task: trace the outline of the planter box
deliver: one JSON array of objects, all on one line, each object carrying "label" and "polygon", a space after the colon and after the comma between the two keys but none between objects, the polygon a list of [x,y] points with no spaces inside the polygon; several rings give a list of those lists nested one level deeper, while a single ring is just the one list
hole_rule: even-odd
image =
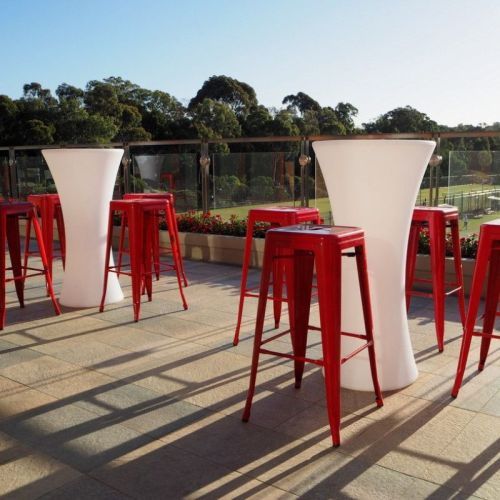
[{"label": "planter box", "polygon": [[[430,256],[418,254],[417,256],[415,277],[427,279],[431,278],[430,269]],[[468,297],[470,289],[475,265],[475,259],[467,259],[463,258],[462,263],[463,276],[465,291],[465,293]],[[452,258],[448,257],[447,256],[445,264],[445,282],[455,282],[454,263]],[[431,291],[431,285],[426,283],[415,283],[414,289],[422,291]],[[483,288],[482,298],[485,297],[486,284]]]},{"label": "planter box", "polygon": [[[245,237],[240,237],[219,235],[192,233],[179,233],[180,246],[183,257],[188,259],[230,264],[242,266],[245,241]],[[253,238],[250,266],[254,267],[262,267],[264,248],[264,238]],[[163,230],[161,237],[162,243],[166,245],[168,240],[168,235]]]},{"label": "planter box", "polygon": [[[184,257],[189,259],[230,264],[242,266],[245,237],[239,237],[191,233],[180,233],[180,241],[181,251]],[[261,238],[254,238],[252,246],[251,267],[262,267],[265,239]],[[415,276],[419,278],[430,278],[430,255],[419,255],[417,257]],[[463,274],[466,296],[470,289],[475,263],[475,259],[462,259]],[[455,279],[453,259],[447,257],[445,265],[445,280],[452,283]],[[423,291],[430,291],[432,285],[424,283],[415,283],[415,289]],[[167,240],[166,232],[162,232],[161,240],[166,246]]]},{"label": "planter box", "polygon": [[[180,232],[179,237],[182,256],[186,259],[229,264],[241,266],[243,257],[245,238],[241,237],[194,233],[184,233]],[[251,266],[259,268],[262,266],[265,238],[254,238],[252,243]],[[417,255],[415,277],[420,278],[430,278],[430,255]],[[463,274],[466,296],[470,289],[475,263],[475,259],[462,259]],[[450,282],[455,281],[453,258],[446,258],[445,271],[445,281]],[[430,291],[432,285],[424,283],[415,283],[414,289],[422,291]],[[162,246],[168,246],[168,235],[166,231],[160,231],[160,241]],[[120,228],[115,225],[113,239],[115,248],[117,248]],[[54,234],[54,240],[59,239],[55,229]],[[485,293],[486,285],[483,289],[483,299]],[[22,228],[25,222],[21,221]],[[32,238],[35,236],[32,231]]]}]

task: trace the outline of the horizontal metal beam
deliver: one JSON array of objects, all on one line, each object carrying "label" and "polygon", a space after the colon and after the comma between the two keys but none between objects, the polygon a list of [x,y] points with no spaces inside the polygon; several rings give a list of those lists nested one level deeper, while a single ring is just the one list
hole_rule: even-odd
[{"label": "horizontal metal beam", "polygon": [[[206,141],[209,144],[217,144],[221,143],[234,144],[265,143],[291,142],[310,141],[339,140],[372,140],[395,139],[418,139],[422,140],[464,138],[483,138],[500,137],[500,130],[485,130],[481,131],[445,131],[410,133],[353,134],[351,135],[324,135],[302,136],[280,136],[248,137],[230,138],[210,139]],[[102,148],[111,147],[116,148],[123,147],[124,143],[115,142],[106,144],[88,144],[32,145],[8,146],[0,147],[0,151],[7,151],[11,149],[18,150],[32,150],[62,148]],[[139,141],[126,143],[129,147],[191,145],[201,145],[202,139],[187,139],[181,140]]]}]

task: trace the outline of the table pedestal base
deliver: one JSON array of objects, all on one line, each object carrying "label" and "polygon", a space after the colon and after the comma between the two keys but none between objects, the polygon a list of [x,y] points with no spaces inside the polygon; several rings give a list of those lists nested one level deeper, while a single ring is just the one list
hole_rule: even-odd
[{"label": "table pedestal base", "polygon": [[[335,224],[361,227],[365,232],[365,236],[374,326],[374,338],[380,384],[383,390],[399,389],[412,383],[418,375],[409,335],[405,301],[405,269],[407,245],[413,209],[421,181],[435,145],[434,141],[396,140],[341,140],[315,142],[313,146],[324,178],[331,204]],[[360,332],[364,331],[357,277],[354,264],[349,258],[345,258],[342,269],[342,332]],[[343,365],[341,379],[342,386],[349,389],[373,391],[367,354],[363,353]],[[343,355],[359,345],[359,341],[346,337],[342,343]]]},{"label": "table pedestal base", "polygon": [[[69,307],[95,307],[100,305],[103,287],[109,206],[112,196],[117,173],[123,153],[123,149],[51,149],[42,151],[56,184],[60,198],[65,223],[66,241],[66,261],[60,303]],[[112,303],[124,299],[117,277],[113,273],[109,279],[106,303]]]}]

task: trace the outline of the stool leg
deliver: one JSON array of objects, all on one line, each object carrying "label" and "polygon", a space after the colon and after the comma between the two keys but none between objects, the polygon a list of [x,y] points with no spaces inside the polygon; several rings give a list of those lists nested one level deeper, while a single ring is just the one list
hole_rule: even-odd
[{"label": "stool leg", "polygon": [[42,204],[42,227],[41,227],[47,260],[48,269],[51,276],[52,276],[53,262],[53,234],[54,212],[54,207],[53,203],[49,199],[45,199]]},{"label": "stool leg", "polygon": [[464,327],[466,321],[465,304],[465,296],[463,282],[463,276],[461,256],[461,250],[460,241],[458,220],[450,220],[450,226],[452,239],[454,263],[457,287],[460,287],[457,294],[459,309],[462,324]]},{"label": "stool leg", "polygon": [[172,227],[175,238],[175,242],[177,251],[179,258],[180,270],[184,285],[186,287],[188,286],[188,282],[186,276],[183,263],[183,259],[180,247],[179,231],[178,230],[177,218],[174,206],[172,201],[170,205],[172,223]]},{"label": "stool leg", "polygon": [[25,279],[27,275],[28,257],[29,259],[30,249],[31,225],[31,219],[28,217],[26,221],[25,242],[24,254],[23,265],[23,275],[24,279]]},{"label": "stool leg", "polygon": [[272,269],[272,264],[274,252],[274,245],[268,240],[265,247],[263,266],[261,276],[259,297],[256,321],[252,361],[249,385],[246,402],[242,418],[244,422],[248,421],[250,417],[252,402],[255,391],[256,380],[259,358],[261,344],[262,340],[267,300],[269,291],[270,277]]},{"label": "stool leg", "polygon": [[407,251],[406,266],[406,280],[405,284],[406,296],[406,303],[407,313],[410,307],[411,297],[411,292],[413,285],[414,276],[415,272],[416,258],[418,247],[420,225],[412,223],[410,229],[408,247]]},{"label": "stool leg", "polygon": [[[110,259],[113,227],[113,215],[114,213],[112,209],[109,210],[108,223],[107,237],[106,244],[105,257],[104,274],[103,285],[103,289],[99,311],[102,312],[104,311],[105,300],[106,296],[108,280]],[[119,266],[117,270],[119,271]]]},{"label": "stool leg", "polygon": [[[273,298],[276,300],[273,300],[273,310],[274,314],[275,328],[279,328],[280,321],[281,317],[282,307],[283,283],[284,273],[284,266],[283,261],[278,258],[274,260],[273,267]],[[287,291],[288,294],[288,288]]]},{"label": "stool leg", "polygon": [[[122,263],[122,259],[124,246],[125,232],[125,228],[127,224],[126,214],[122,212],[121,219],[118,250],[117,265],[117,275],[119,278],[121,271]],[[129,238],[129,249],[130,247],[130,236]]]},{"label": "stool leg", "polygon": [[7,239],[11,263],[13,273],[16,292],[21,308],[24,308],[24,274],[22,269],[20,244],[19,225],[19,220],[17,215],[11,215],[6,218]]},{"label": "stool leg", "polygon": [[237,318],[237,322],[234,335],[233,342],[234,347],[239,344],[239,336],[242,318],[243,308],[246,292],[248,273],[248,269],[250,261],[253,233],[253,229],[255,221],[251,214],[248,218],[243,259],[242,268],[242,273],[240,287],[240,294]]},{"label": "stool leg", "polygon": [[58,232],[60,249],[63,269],[65,269],[66,246],[65,233],[64,221],[62,209],[59,205],[55,210],[55,214],[57,230]]},{"label": "stool leg", "polygon": [[143,266],[144,238],[144,217],[139,207],[133,207],[131,216],[129,220],[129,247],[131,266],[132,288],[132,294],[134,317],[134,321],[137,322],[139,318],[141,301],[141,285],[144,277],[142,273]]},{"label": "stool leg", "polygon": [[489,258],[489,243],[484,242],[480,238],[475,267],[472,282],[465,327],[464,330],[454,386],[451,393],[452,397],[457,397],[459,391],[461,386],[467,362],[468,355],[474,330],[475,323],[477,316],[482,288],[486,275]]},{"label": "stool leg", "polygon": [[[340,398],[341,352],[341,255],[338,249],[325,248],[323,252],[318,252],[316,257],[318,294],[324,364],[324,372],[327,408],[333,445],[336,446],[340,445],[340,417],[341,413]],[[328,259],[324,254],[328,254]]]},{"label": "stool leg", "polygon": [[[291,339],[293,347],[294,356],[304,358],[306,353],[310,310],[314,263],[314,255],[309,252],[299,251],[295,251],[292,259],[286,258],[285,272],[287,279],[288,307],[289,311]],[[302,360],[294,360],[295,378],[295,387],[300,388],[303,375],[305,362]]]},{"label": "stool leg", "polygon": [[429,229],[431,245],[431,261],[433,294],[436,334],[439,353],[444,351],[444,316],[445,296],[444,283],[445,261],[444,221],[439,218],[439,223],[433,216],[429,223]]},{"label": "stool leg", "polygon": [[6,257],[5,253],[6,231],[6,216],[2,214],[0,217],[0,288],[0,330],[4,330],[6,311],[6,284],[5,280],[6,276]]},{"label": "stool leg", "polygon": [[483,371],[488,353],[494,326],[496,318],[496,313],[500,291],[500,248],[499,248],[492,251],[490,262],[486,301],[484,318],[483,323],[483,336],[481,341],[480,358],[478,370]]},{"label": "stool leg", "polygon": [[183,305],[184,310],[187,310],[188,306],[183,290],[181,279],[182,258],[179,252],[179,247],[174,227],[175,227],[175,222],[173,218],[173,212],[170,208],[170,203],[167,202],[167,207],[165,211],[165,215],[167,220],[167,227],[174,264],[178,285],[179,291]]},{"label": "stool leg", "polygon": [[151,222],[151,227],[152,243],[153,261],[155,272],[156,279],[159,280],[160,278],[160,251],[159,228],[159,214],[155,213]]},{"label": "stool leg", "polygon": [[147,294],[148,301],[152,301],[152,261],[155,272],[156,275],[155,254],[155,247],[156,243],[154,237],[154,221],[156,220],[156,216],[150,213],[146,213],[144,219],[144,233],[142,258],[142,270],[141,272],[144,278],[144,289]]},{"label": "stool leg", "polygon": [[46,285],[48,296],[50,296],[56,315],[60,315],[61,311],[58,303],[55,297],[53,289],[52,280],[52,275],[49,269],[48,260],[45,251],[42,232],[36,216],[34,208],[29,215],[32,219],[32,222],[40,252],[40,255],[45,273]]},{"label": "stool leg", "polygon": [[356,247],[355,249],[358,275],[363,312],[366,336],[369,344],[368,347],[370,366],[377,406],[383,406],[383,401],[378,379],[373,333],[373,324],[371,303],[369,287],[368,273],[365,246],[364,244]]}]

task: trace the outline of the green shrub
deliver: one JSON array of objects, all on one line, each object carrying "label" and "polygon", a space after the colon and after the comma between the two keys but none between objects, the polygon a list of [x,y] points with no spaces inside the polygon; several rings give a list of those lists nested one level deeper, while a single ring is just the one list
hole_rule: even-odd
[{"label": "green shrub", "polygon": [[[207,234],[217,234],[243,237],[246,235],[247,219],[239,218],[235,215],[232,215],[229,220],[223,220],[220,215],[203,214],[198,212],[191,211],[177,216],[179,231]],[[257,223],[254,230],[254,237],[263,238],[270,225],[266,223]],[[164,218],[160,223],[160,229],[166,229],[166,224]]]},{"label": "green shrub", "polygon": [[[461,255],[464,258],[471,258],[475,259],[476,257],[478,245],[478,239],[476,234],[472,234],[460,239]],[[421,228],[419,234],[419,238],[418,253],[423,254],[430,254],[430,247],[429,228]],[[447,232],[446,239],[446,256],[453,256],[451,234]]]}]

